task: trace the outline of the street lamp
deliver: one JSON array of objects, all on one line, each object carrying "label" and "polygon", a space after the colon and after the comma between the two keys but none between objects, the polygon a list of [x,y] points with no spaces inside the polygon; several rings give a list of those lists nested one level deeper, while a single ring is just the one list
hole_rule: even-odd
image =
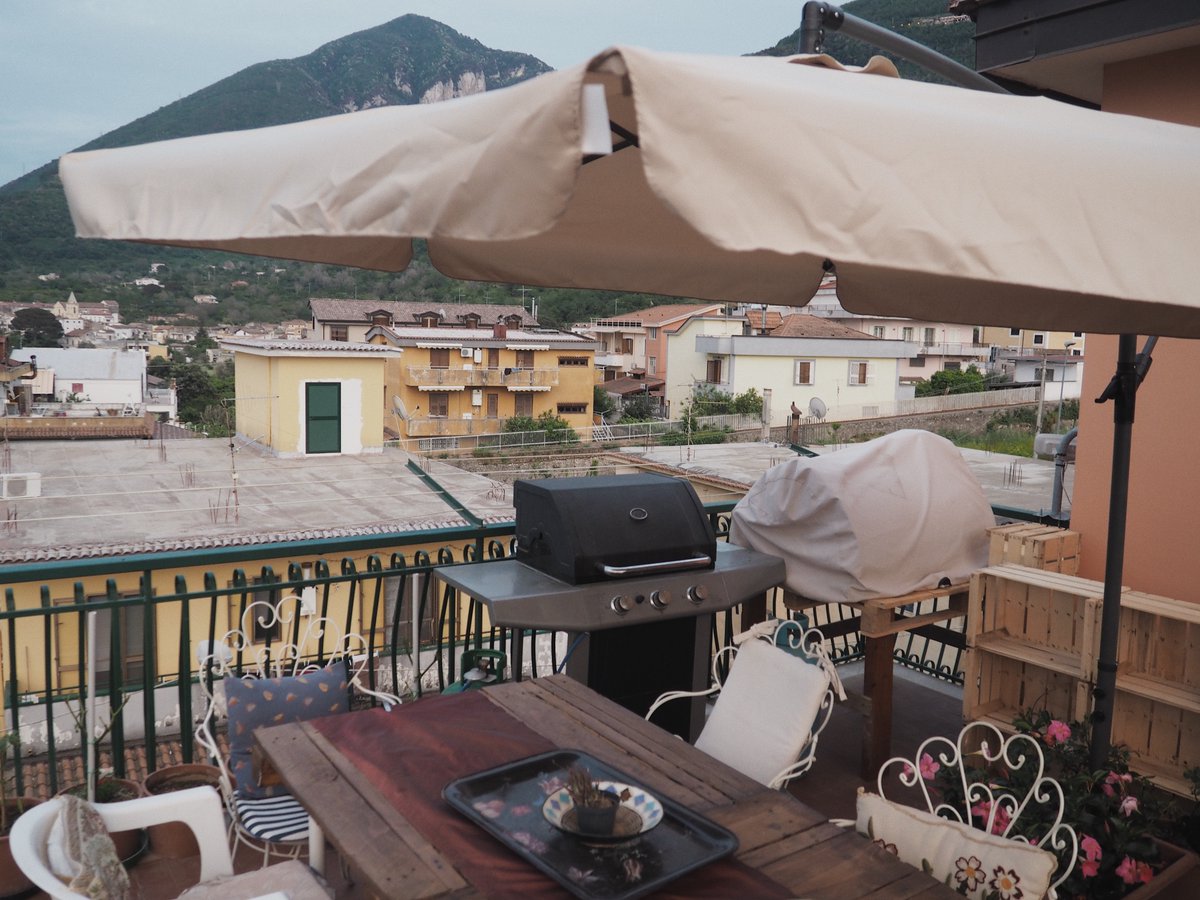
[{"label": "street lamp", "polygon": [[[1060,434],[1062,431],[1062,417],[1064,385],[1066,368],[1064,363],[1063,369],[1060,375],[1060,394],[1056,424],[1056,429]],[[1063,345],[1065,355],[1077,342],[1073,340],[1068,340]]]}]

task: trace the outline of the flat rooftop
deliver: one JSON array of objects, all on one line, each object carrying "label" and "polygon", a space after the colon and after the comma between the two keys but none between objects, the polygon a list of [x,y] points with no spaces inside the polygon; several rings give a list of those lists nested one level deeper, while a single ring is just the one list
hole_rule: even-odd
[{"label": "flat rooftop", "polygon": [[[0,538],[0,564],[118,554],[243,545],[267,541],[298,540],[471,525],[456,509],[455,500],[483,522],[512,520],[511,490],[497,490],[493,480],[392,448],[373,455],[335,455],[287,459],[226,439],[189,440],[35,441],[8,443],[6,472],[39,474],[41,496],[0,500],[6,518]],[[444,490],[440,492],[409,468],[410,459],[420,464]]]}]

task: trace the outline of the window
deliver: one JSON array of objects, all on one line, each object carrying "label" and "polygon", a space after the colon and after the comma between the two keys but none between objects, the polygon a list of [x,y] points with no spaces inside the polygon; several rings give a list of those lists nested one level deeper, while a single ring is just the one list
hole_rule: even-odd
[{"label": "window", "polygon": [[463,318],[464,326],[468,328],[479,328],[481,317],[477,314],[472,313],[470,314],[466,314]]},{"label": "window", "polygon": [[647,330],[648,339],[652,340],[656,340],[658,336],[658,327],[649,327]]},{"label": "window", "polygon": [[1049,382],[1053,382],[1055,379],[1055,369],[1048,367],[1038,367],[1034,369],[1034,374],[1035,380]]},{"label": "window", "polygon": [[329,325],[329,339],[333,341],[339,341],[343,342],[348,341],[348,326],[344,325]]},{"label": "window", "polygon": [[516,353],[516,366],[519,368],[534,368],[534,351],[530,350],[518,350]]},{"label": "window", "polygon": [[869,363],[865,360],[852,360],[849,362],[848,375],[848,385],[867,385],[869,378]]},{"label": "window", "polygon": [[438,348],[429,350],[430,356],[430,366],[434,368],[449,368],[449,348]]},{"label": "window", "polygon": [[560,356],[558,359],[558,364],[560,367],[571,366],[587,366],[590,360],[586,357],[564,357]]},{"label": "window", "polygon": [[708,383],[721,383],[722,369],[722,360],[719,358],[709,358],[706,363],[706,379]]},{"label": "window", "polygon": [[914,328],[910,326],[906,326],[902,328],[902,339],[906,341],[912,341],[914,338]]},{"label": "window", "polygon": [[1020,337],[1022,333],[1020,328],[1010,328],[1009,333],[1009,337]]},{"label": "window", "polygon": [[428,394],[429,402],[429,415],[436,417],[445,417],[449,415],[449,392],[432,392]]},{"label": "window", "polygon": [[420,316],[420,323],[422,327],[430,328],[437,327],[440,317],[435,313],[425,313]]},{"label": "window", "polygon": [[621,338],[621,353],[626,354],[632,354],[634,351],[634,343],[632,338]]},{"label": "window", "polygon": [[498,348],[491,347],[487,351],[487,367],[490,369],[495,369],[499,368],[500,352]]},{"label": "window", "polygon": [[909,366],[915,368],[924,368],[926,364],[926,356],[918,356],[909,359]]},{"label": "window", "polygon": [[533,417],[533,396],[529,393],[519,393],[515,395],[514,406],[514,415],[520,417]]},{"label": "window", "polygon": [[492,392],[486,393],[486,418],[491,419],[498,419],[498,408],[499,394]]},{"label": "window", "polygon": [[586,414],[588,409],[588,403],[558,403],[557,408],[558,414]]},{"label": "window", "polygon": [[[99,610],[96,623],[96,691],[108,691],[113,677],[114,667],[112,663],[112,630],[114,617],[119,618],[120,656],[119,676],[122,685],[136,685],[142,682],[145,674],[143,646],[145,607],[141,605],[133,605],[116,609]],[[106,594],[87,596],[87,603],[103,602],[108,599]],[[137,591],[118,593],[120,598],[131,598],[141,596]],[[65,647],[60,644],[60,655],[72,655]],[[73,668],[60,662],[60,672]],[[85,620],[80,616],[80,628],[85,627]],[[65,622],[71,617],[61,616],[56,618]],[[67,643],[74,644],[73,640],[68,639]]]},{"label": "window", "polygon": [[1073,333],[1074,338],[1082,338],[1083,336],[1083,332],[1078,332],[1078,331]]},{"label": "window", "polygon": [[657,357],[649,356],[647,363],[647,372],[652,375],[657,373]]},{"label": "window", "polygon": [[794,384],[799,385],[812,385],[814,381],[815,361],[798,359],[794,361]]},{"label": "window", "polygon": [[936,344],[936,329],[932,327],[926,327],[924,330],[924,345],[929,346]]},{"label": "window", "polygon": [[1033,342],[1032,340],[1034,346],[1040,346],[1045,345],[1046,341],[1046,333],[1035,333],[1033,336]]},{"label": "window", "polygon": [[[267,586],[281,581],[281,577],[273,575],[266,579],[260,576],[249,579],[244,593],[240,592],[229,594],[231,628],[243,628],[243,613],[252,603],[269,604],[274,607],[279,603],[280,597],[278,589]],[[252,621],[246,622],[250,626],[248,635],[255,644],[280,641],[280,623],[263,605],[251,610]]]},{"label": "window", "polygon": [[944,363],[944,369],[947,371],[961,371],[961,362],[957,361],[948,361]]},{"label": "window", "polygon": [[884,326],[873,326],[872,331],[874,337],[882,339],[885,335],[885,330]]},{"label": "window", "polygon": [[[398,615],[403,625],[396,630],[398,650],[411,651],[412,626],[415,604],[420,614],[419,633],[422,642],[436,640],[436,623],[437,603],[427,595],[422,606],[419,597],[414,605],[414,580],[412,572],[383,578],[384,622],[376,622],[376,629],[382,629],[383,638],[381,643],[387,645],[393,635],[392,626]],[[369,624],[370,604],[363,604],[363,620],[362,631],[366,631]],[[426,579],[425,584],[429,584],[430,580]]]},{"label": "window", "polygon": [[391,315],[384,311],[377,311],[371,315],[371,321],[373,325],[390,326],[394,323]]}]

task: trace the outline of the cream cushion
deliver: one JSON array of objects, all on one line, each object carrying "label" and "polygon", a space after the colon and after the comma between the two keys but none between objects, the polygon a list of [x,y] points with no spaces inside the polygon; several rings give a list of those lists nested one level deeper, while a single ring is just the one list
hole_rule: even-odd
[{"label": "cream cushion", "polygon": [[857,800],[856,830],[912,866],[922,870],[967,897],[980,899],[997,892],[1001,896],[1019,896],[1011,887],[1016,887],[1025,899],[1045,897],[1058,862],[1053,854],[1025,842],[987,833],[963,823],[941,818],[930,813],[901,805],[860,789]]},{"label": "cream cushion", "polygon": [[830,682],[824,669],[762,640],[752,639],[740,645],[726,681],[695,745],[699,749],[768,786],[779,773],[796,762],[811,735],[812,727]]}]

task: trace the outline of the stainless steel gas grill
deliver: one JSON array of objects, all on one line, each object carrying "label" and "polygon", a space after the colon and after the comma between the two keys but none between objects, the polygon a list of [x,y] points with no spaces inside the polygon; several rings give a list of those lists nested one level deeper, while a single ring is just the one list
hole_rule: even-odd
[{"label": "stainless steel gas grill", "polygon": [[[776,557],[716,541],[705,510],[689,482],[665,476],[644,474],[519,481],[514,484],[517,552],[514,559],[439,568],[438,577],[487,605],[492,624],[513,628],[567,632],[571,649],[564,671],[608,697],[643,715],[660,693],[675,689],[703,690],[709,679],[712,613],[734,607],[784,581],[784,563]],[[692,740],[703,723],[703,700],[668,705],[656,722]]]}]

